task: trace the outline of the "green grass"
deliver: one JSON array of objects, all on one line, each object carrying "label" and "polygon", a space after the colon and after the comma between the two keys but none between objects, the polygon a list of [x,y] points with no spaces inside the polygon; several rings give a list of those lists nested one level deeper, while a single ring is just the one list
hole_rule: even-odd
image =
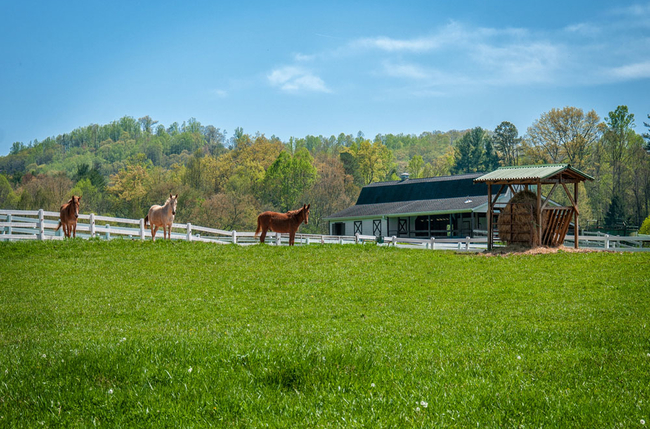
[{"label": "green grass", "polygon": [[641,419],[650,423],[650,254],[599,253],[493,257],[369,246],[247,247],[180,242],[100,241],[69,240],[64,242],[0,243],[0,427],[378,427],[642,427]]}]

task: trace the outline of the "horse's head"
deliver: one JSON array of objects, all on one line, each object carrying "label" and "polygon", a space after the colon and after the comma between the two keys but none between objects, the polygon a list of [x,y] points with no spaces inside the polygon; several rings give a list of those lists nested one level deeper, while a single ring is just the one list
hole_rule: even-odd
[{"label": "horse's head", "polygon": [[78,218],[79,214],[80,201],[81,197],[82,196],[75,196],[73,195],[70,201],[71,204],[73,208],[75,215],[75,219]]},{"label": "horse's head", "polygon": [[172,215],[174,215],[175,217],[178,199],[178,195],[177,193],[174,197],[170,194],[169,202],[171,206],[172,211]]},{"label": "horse's head", "polygon": [[310,204],[308,205],[303,205],[302,211],[304,224],[308,224],[308,219],[310,212]]}]

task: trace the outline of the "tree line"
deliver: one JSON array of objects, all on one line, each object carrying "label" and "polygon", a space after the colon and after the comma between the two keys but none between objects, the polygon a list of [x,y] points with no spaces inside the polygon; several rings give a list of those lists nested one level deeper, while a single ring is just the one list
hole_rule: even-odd
[{"label": "tree line", "polygon": [[177,219],[224,229],[249,230],[254,228],[257,213],[265,210],[286,211],[311,202],[311,222],[304,230],[311,232],[327,232],[325,217],[354,203],[362,187],[376,181],[397,180],[400,173],[407,172],[414,178],[491,171],[499,166],[551,163],[569,163],[595,178],[581,189],[579,204],[583,219],[614,225],[624,223],[640,225],[650,212],[650,133],[636,134],[634,117],[625,106],[619,106],[602,121],[594,111],[586,112],[573,107],[552,110],[541,115],[521,137],[515,125],[505,121],[492,130],[481,129],[425,132],[421,134],[378,134],[371,141],[360,132],[354,135],[291,137],[288,141],[258,133],[249,134],[237,127],[230,138],[225,131],[210,125],[204,126],[194,118],[166,127],[148,116],[137,119],[126,116],[109,124],[80,127],[69,133],[26,144],[15,142],[7,156],[0,157],[0,208],[55,210],[73,194],[83,196],[83,212],[131,218],[143,217],[150,205],[162,203],[169,193],[179,194]]}]

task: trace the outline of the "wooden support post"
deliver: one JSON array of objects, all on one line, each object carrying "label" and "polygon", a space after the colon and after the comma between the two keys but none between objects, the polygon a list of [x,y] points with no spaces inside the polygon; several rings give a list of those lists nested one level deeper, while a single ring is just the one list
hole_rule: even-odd
[{"label": "wooden support post", "polygon": [[488,207],[487,214],[488,220],[487,218],[488,239],[487,248],[489,252],[493,249],[493,230],[492,224],[493,212],[493,208],[491,188],[491,183],[489,182],[487,183],[488,191]]},{"label": "wooden support post", "polygon": [[143,240],[145,239],[145,232],[144,223],[144,219],[141,218],[139,224],[140,231],[139,232],[140,239]]},{"label": "wooden support post", "polygon": [[[191,223],[188,222],[186,226],[186,238],[188,242],[190,242],[192,241],[192,237],[191,233],[192,229],[191,227]],[[170,229],[170,240],[171,238],[171,227]]]},{"label": "wooden support post", "polygon": [[542,191],[541,186],[541,182],[539,179],[537,182],[537,197],[536,216],[536,220],[537,224],[536,226],[538,234],[537,235],[538,239],[536,244],[541,247],[542,239],[542,220],[541,193]]},{"label": "wooden support post", "polygon": [[[12,234],[13,230],[11,226],[8,226],[7,229],[7,234],[10,235]],[[9,214],[7,216],[7,223],[11,223],[12,221],[12,216],[13,215]]]},{"label": "wooden support post", "polygon": [[574,200],[575,204],[574,217],[574,233],[575,237],[574,248],[577,249],[579,248],[579,214],[577,209],[578,201],[579,182],[575,182],[574,187]]},{"label": "wooden support post", "polygon": [[237,233],[234,229],[232,232],[232,240],[233,244],[237,244]]}]

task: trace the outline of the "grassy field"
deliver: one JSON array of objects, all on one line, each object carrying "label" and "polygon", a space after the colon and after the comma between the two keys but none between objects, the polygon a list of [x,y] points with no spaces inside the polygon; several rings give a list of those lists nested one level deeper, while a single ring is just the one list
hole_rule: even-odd
[{"label": "grassy field", "polygon": [[592,253],[494,257],[368,246],[248,247],[181,242],[99,241],[70,240],[63,242],[0,243],[0,427],[441,427],[639,427],[650,426],[650,254]]}]

